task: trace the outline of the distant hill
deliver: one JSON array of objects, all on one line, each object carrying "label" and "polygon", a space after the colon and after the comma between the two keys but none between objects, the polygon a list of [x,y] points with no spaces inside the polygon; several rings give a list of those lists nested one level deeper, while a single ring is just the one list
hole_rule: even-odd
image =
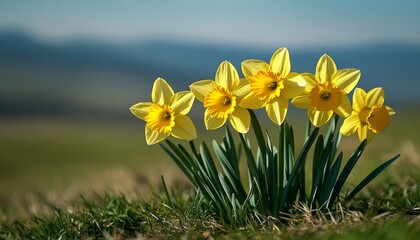
[{"label": "distant hill", "polygon": [[[166,78],[176,90],[187,89],[189,84],[196,80],[213,78],[220,61],[229,60],[240,70],[240,64],[244,59],[254,58],[269,61],[271,54],[277,49],[265,49],[254,47],[225,46],[186,42],[175,42],[168,40],[156,40],[127,44],[119,44],[84,40],[62,43],[53,43],[45,42],[17,32],[1,32],[0,37],[0,115],[24,114],[15,110],[25,106],[29,109],[27,114],[62,114],[66,113],[77,114],[83,112],[105,112],[109,114],[122,114],[122,109],[139,100],[149,99],[151,85],[156,77],[160,76]],[[333,57],[339,68],[355,67],[362,70],[362,78],[358,86],[368,89],[378,86],[384,86],[387,97],[387,102],[394,105],[417,104],[420,100],[420,95],[416,93],[420,86],[420,78],[417,72],[420,65],[420,45],[410,45],[395,43],[378,43],[368,45],[339,48],[330,47],[290,49],[293,70],[300,72],[309,71],[313,72],[318,59],[324,52]]]}]

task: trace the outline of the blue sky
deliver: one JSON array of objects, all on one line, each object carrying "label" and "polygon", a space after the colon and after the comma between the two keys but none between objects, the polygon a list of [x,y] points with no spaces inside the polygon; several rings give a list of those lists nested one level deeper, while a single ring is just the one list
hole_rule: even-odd
[{"label": "blue sky", "polygon": [[42,1],[20,0],[1,0],[0,5],[0,30],[21,30],[42,38],[54,41],[65,41],[80,38],[102,39],[107,41],[128,42],[158,38],[231,44],[271,46],[285,45],[290,46],[335,45],[350,45],[380,42],[397,42],[420,43],[420,1],[415,0],[397,1],[386,0],[378,1],[355,0],[349,1],[243,1],[215,0],[211,1],[189,0],[164,1],[160,0],[147,1],[131,0],[78,0],[66,1],[48,0]]}]

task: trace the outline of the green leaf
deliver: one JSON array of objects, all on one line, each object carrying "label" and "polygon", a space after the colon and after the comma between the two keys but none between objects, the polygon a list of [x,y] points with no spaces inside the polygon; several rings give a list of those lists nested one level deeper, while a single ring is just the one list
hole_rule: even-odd
[{"label": "green leaf", "polygon": [[[330,156],[333,144],[332,141],[328,142],[327,145],[322,150],[318,149],[316,149],[322,151],[319,153],[315,152],[313,157],[317,156],[317,157],[321,156],[320,160],[313,161],[319,163],[316,165],[315,174],[313,180],[311,193],[310,198],[309,207],[312,208],[314,204],[318,197],[320,197],[320,189],[321,189],[323,185],[323,181],[328,170],[326,170],[326,166]],[[322,141],[319,141],[323,139],[319,137],[318,138],[318,143],[320,143],[320,145],[323,145]]]},{"label": "green leaf", "polygon": [[237,194],[240,200],[245,200],[247,194],[241,182],[240,178],[236,173],[227,157],[223,152],[221,148],[217,143],[216,141],[213,141],[213,148],[215,152],[217,159],[218,159],[225,174],[224,174],[230,182],[230,186],[233,188],[232,191]]},{"label": "green leaf", "polygon": [[161,175],[162,187],[163,185],[164,192],[170,206],[173,207],[173,205],[169,192],[167,188],[167,186],[164,179],[163,175]]},{"label": "green leaf", "polygon": [[339,172],[341,165],[343,154],[341,151],[337,158],[327,175],[327,177],[323,186],[323,189],[321,190],[320,199],[320,203],[325,206],[324,209],[330,207],[332,192],[333,194],[333,189],[335,185]]},{"label": "green leaf", "polygon": [[248,109],[251,117],[251,124],[255,135],[258,143],[258,145],[263,155],[267,154],[266,153],[266,146],[261,128],[261,127],[257,118],[253,110]]},{"label": "green leaf", "polygon": [[197,186],[197,184],[191,172],[191,169],[188,169],[188,166],[185,165],[184,161],[179,158],[170,150],[164,145],[160,143],[160,145],[165,152],[170,156],[181,170],[190,181],[196,186]]},{"label": "green leaf", "polygon": [[288,194],[291,187],[294,182],[295,182],[296,178],[297,171],[300,169],[303,162],[306,158],[306,156],[317,136],[319,131],[319,128],[315,128],[312,133],[310,137],[306,140],[302,149],[298,157],[295,165],[288,179],[288,181],[284,189],[283,193],[281,197],[280,206],[280,211],[283,211],[286,207],[286,200],[289,196]]},{"label": "green leaf", "polygon": [[[258,175],[257,168],[253,154],[248,142],[245,137],[245,134],[240,134],[240,138],[243,146],[244,146],[244,150],[246,155],[247,161],[247,166],[248,166],[250,182],[254,181],[251,179],[256,178],[257,178]],[[257,182],[259,185],[258,179]]]},{"label": "green leaf", "polygon": [[351,172],[364,150],[366,146],[367,142],[367,140],[363,140],[353,154],[351,156],[342,171],[334,187],[334,190],[331,199],[333,202],[337,198],[344,184]]},{"label": "green leaf", "polygon": [[366,178],[362,180],[350,194],[345,198],[347,202],[348,201],[349,201],[361,190],[369,183],[378,175],[384,170],[397,159],[400,157],[400,154],[398,154],[386,162],[382,164],[369,174]]}]

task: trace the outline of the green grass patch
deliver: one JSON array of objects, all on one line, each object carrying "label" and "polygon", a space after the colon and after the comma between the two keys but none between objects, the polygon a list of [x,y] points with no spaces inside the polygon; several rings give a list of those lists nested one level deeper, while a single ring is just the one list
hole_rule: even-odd
[{"label": "green grass patch", "polygon": [[1,222],[0,229],[0,238],[11,239],[104,239],[149,238],[169,238],[178,239],[182,238],[203,239],[209,238],[234,239],[250,238],[265,239],[369,239],[415,239],[420,233],[420,196],[417,182],[406,183],[405,188],[391,182],[371,187],[366,191],[370,196],[356,198],[348,208],[338,208],[333,212],[324,213],[301,206],[296,206],[292,214],[283,214],[279,219],[269,218],[250,219],[243,227],[238,228],[233,224],[222,223],[217,216],[213,216],[209,210],[211,206],[207,203],[197,193],[186,196],[184,190],[172,191],[168,195],[155,193],[150,199],[139,198],[129,198],[123,195],[107,194],[103,196],[98,195],[90,199],[83,199],[65,209],[50,206],[50,211],[22,219],[10,218]]}]

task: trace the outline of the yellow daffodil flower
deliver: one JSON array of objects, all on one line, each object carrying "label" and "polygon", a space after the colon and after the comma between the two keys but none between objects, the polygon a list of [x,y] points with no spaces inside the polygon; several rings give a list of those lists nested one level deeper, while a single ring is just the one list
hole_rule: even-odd
[{"label": "yellow daffodil flower", "polygon": [[249,94],[246,95],[239,104],[242,107],[252,109],[257,109],[265,107],[267,114],[272,121],[279,125],[284,121],[287,113],[288,105],[288,99],[292,98],[300,94],[305,90],[306,82],[304,78],[295,72],[291,72],[291,67],[289,53],[287,48],[279,48],[273,55],[269,64],[263,61],[252,59],[242,62],[242,70],[244,75],[249,82]]},{"label": "yellow daffodil flower", "polygon": [[319,59],[316,68],[316,74],[306,73],[301,75],[306,79],[307,83],[304,93],[296,97],[292,100],[292,104],[297,107],[300,108],[308,109],[308,115],[310,120],[314,126],[319,127],[328,122],[333,114],[333,112],[344,118],[350,116],[351,110],[351,105],[347,94],[353,90],[360,78],[360,71],[352,68],[338,70],[335,63],[332,58],[325,54]]},{"label": "yellow daffodil flower", "polygon": [[196,98],[203,103],[206,110],[204,118],[206,128],[209,130],[213,130],[222,127],[228,119],[235,130],[241,133],[245,133],[249,130],[250,124],[250,115],[247,109],[239,106],[238,104],[247,92],[247,81],[244,79],[239,79],[237,71],[233,65],[229,61],[224,61],[219,66],[216,73],[215,80],[204,80],[198,81],[190,85],[190,89]]},{"label": "yellow daffodil flower", "polygon": [[394,110],[384,104],[384,92],[382,88],[374,88],[367,93],[362,89],[356,87],[353,97],[353,110],[350,116],[344,120],[343,124],[340,130],[341,134],[346,136],[354,134],[357,130],[360,141],[367,139],[368,143],[371,141],[375,133],[379,133],[385,129],[389,123],[391,115],[395,114]]},{"label": "yellow daffodil flower", "polygon": [[195,127],[191,119],[186,115],[190,110],[194,101],[194,95],[189,91],[182,91],[175,94],[173,90],[167,82],[162,77],[155,80],[152,91],[152,102],[141,102],[134,105],[129,110],[137,117],[145,121],[146,121],[145,131],[146,141],[148,145],[151,145],[159,142],[171,135],[177,138],[188,140],[194,139],[197,135]]}]

